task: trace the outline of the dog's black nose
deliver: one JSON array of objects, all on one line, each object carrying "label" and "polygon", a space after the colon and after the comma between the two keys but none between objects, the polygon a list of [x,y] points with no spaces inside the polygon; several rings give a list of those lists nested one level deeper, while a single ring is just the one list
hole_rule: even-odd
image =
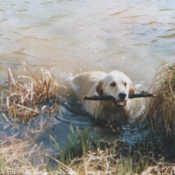
[{"label": "dog's black nose", "polygon": [[126,96],[126,94],[124,93],[119,93],[119,96],[120,100],[125,100]]}]

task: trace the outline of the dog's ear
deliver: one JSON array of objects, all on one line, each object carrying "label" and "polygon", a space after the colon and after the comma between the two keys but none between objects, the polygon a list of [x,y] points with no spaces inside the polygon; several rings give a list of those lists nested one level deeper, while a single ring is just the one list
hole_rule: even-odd
[{"label": "dog's ear", "polygon": [[131,82],[130,87],[129,94],[131,94],[135,93],[135,90]]},{"label": "dog's ear", "polygon": [[103,83],[102,81],[99,81],[98,85],[96,86],[96,90],[97,92],[100,96],[103,95],[103,91],[102,87]]}]

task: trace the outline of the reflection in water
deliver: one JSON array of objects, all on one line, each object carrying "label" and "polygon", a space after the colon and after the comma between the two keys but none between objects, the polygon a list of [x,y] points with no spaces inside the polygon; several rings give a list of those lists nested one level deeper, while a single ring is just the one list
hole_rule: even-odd
[{"label": "reflection in water", "polygon": [[[0,1],[0,58],[1,84],[6,80],[7,74],[7,69],[10,68],[18,74],[21,73],[22,62],[24,61],[34,69],[34,70],[43,67],[50,69],[54,67],[54,75],[63,85],[69,81],[69,77],[83,71],[96,70],[102,70],[107,72],[112,70],[117,69],[126,73],[140,90],[147,90],[153,79],[157,67],[164,61],[170,63],[175,61],[174,37],[175,25],[174,18],[175,20],[175,1],[171,0],[167,2],[162,0],[147,1],[135,0],[116,1],[112,0],[105,1],[83,0],[72,1],[68,0],[63,1],[59,0],[42,0],[32,1],[24,0],[22,1],[13,0],[9,1]],[[70,106],[62,106],[62,110],[67,118],[64,119],[76,124],[82,122],[85,126],[90,124],[85,120],[81,118],[85,117],[80,114],[80,117],[68,109],[75,108]],[[144,102],[137,102],[135,107],[137,112],[144,107]],[[64,124],[59,127],[64,128],[61,132],[66,133],[68,126]],[[59,128],[55,134],[59,136]],[[43,136],[41,140],[47,137]],[[63,136],[65,140],[66,134]]]}]

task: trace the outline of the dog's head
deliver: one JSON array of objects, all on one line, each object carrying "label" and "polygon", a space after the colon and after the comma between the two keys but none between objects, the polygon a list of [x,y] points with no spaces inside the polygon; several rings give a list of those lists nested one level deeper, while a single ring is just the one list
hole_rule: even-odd
[{"label": "dog's head", "polygon": [[127,100],[130,94],[134,93],[135,90],[134,89],[132,85],[132,83],[129,77],[128,77],[123,73],[119,71],[112,71],[103,78],[98,84],[96,88],[96,92],[97,91],[99,95],[109,95],[115,97],[116,101],[117,101],[117,105],[121,107],[126,105]]}]

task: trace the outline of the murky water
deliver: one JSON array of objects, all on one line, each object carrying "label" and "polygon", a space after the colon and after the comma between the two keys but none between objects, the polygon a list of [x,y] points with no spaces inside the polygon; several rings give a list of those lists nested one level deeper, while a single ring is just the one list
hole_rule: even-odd
[{"label": "murky water", "polygon": [[[10,68],[18,74],[22,72],[22,62],[24,61],[33,69],[39,69],[43,67],[50,69],[54,68],[54,74],[58,81],[64,84],[71,76],[83,71],[96,70],[108,71],[117,69],[126,73],[133,81],[134,85],[142,90],[147,90],[151,83],[155,74],[157,67],[164,61],[170,63],[175,62],[175,1],[171,0],[167,1],[163,0],[141,1],[143,0],[110,0],[106,1],[94,0],[39,0],[35,1],[23,0],[12,0],[8,1],[0,0],[0,67],[1,85],[7,79],[7,69]],[[61,133],[67,133],[67,125],[63,123]],[[70,121],[71,112],[65,111],[66,114]],[[47,137],[45,136],[38,138],[43,141]],[[80,116],[75,122],[81,121],[82,116]],[[66,137],[66,134],[60,138]]]}]

